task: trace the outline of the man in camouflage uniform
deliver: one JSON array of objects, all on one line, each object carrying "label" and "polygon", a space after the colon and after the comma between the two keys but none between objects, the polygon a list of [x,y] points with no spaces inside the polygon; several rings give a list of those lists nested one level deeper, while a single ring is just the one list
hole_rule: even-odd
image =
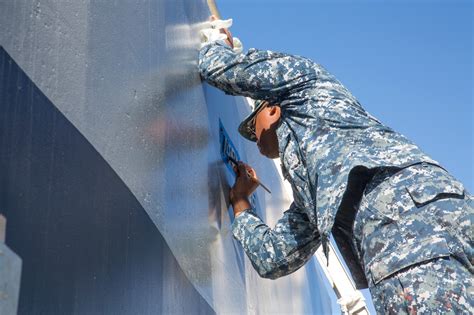
[{"label": "man in camouflage uniform", "polygon": [[267,129],[277,140],[277,156],[271,156],[259,142],[260,151],[271,158],[280,157],[284,176],[292,185],[294,201],[273,229],[264,224],[249,205],[247,198],[256,187],[256,174],[248,165],[239,164],[239,174],[251,173],[253,177],[239,176],[231,192],[231,200],[236,216],[232,227],[234,236],[242,245],[257,272],[263,277],[274,279],[292,273],[311,258],[318,246],[322,244],[326,255],[330,236],[332,232],[358,288],[369,287],[378,313],[474,313],[473,248],[473,232],[472,225],[474,202],[461,183],[455,179],[438,164],[402,135],[384,125],[365,111],[361,105],[347,89],[321,66],[306,58],[280,53],[251,49],[245,54],[234,51],[230,34],[224,29],[225,36],[212,36],[212,26],[199,55],[199,70],[204,80],[229,94],[246,96],[257,100],[254,111],[239,127],[240,133],[249,140],[261,142],[264,131],[258,129],[258,116],[278,114],[278,120]]}]

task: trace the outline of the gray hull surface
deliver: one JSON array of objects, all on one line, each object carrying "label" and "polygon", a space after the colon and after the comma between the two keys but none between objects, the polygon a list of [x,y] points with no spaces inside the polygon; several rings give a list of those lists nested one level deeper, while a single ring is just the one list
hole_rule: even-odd
[{"label": "gray hull surface", "polygon": [[314,259],[293,275],[274,281],[260,279],[229,231],[232,218],[228,200],[228,189],[234,177],[222,158],[229,146],[242,159],[255,165],[263,182],[269,185],[273,193],[273,198],[260,189],[253,198],[258,211],[270,224],[276,221],[289,202],[284,196],[282,184],[273,162],[259,157],[255,147],[239,137],[236,131],[239,120],[250,111],[243,99],[231,97],[201,83],[196,67],[199,44],[199,30],[210,15],[205,1],[75,1],[71,0],[15,1],[0,0],[0,212],[8,219],[6,243],[22,260],[18,314],[113,314],[312,313],[319,314],[338,313],[333,294]]}]

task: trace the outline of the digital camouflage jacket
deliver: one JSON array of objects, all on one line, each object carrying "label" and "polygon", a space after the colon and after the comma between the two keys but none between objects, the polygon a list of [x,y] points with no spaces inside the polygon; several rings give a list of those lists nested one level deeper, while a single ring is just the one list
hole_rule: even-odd
[{"label": "digital camouflage jacket", "polygon": [[[277,132],[281,165],[285,177],[292,185],[294,202],[272,230],[251,210],[240,214],[233,223],[234,237],[239,240],[255,268],[261,276],[271,278],[281,277],[295,271],[311,258],[317,247],[322,243],[326,254],[329,237],[335,225],[337,215],[341,227],[350,233],[356,207],[371,171],[386,167],[401,168],[421,162],[437,164],[408,139],[383,124],[364,110],[361,105],[347,89],[321,66],[304,57],[262,50],[251,49],[246,53],[236,53],[221,40],[202,47],[199,56],[199,70],[204,80],[229,94],[246,96],[255,99],[266,100],[281,107],[281,117]],[[342,240],[339,245],[345,257],[350,257],[351,246]],[[350,268],[357,283],[358,271]]]}]

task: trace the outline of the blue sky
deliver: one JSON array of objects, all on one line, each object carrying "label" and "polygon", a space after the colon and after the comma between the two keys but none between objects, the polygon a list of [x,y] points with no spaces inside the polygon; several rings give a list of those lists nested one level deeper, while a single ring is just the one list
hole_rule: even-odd
[{"label": "blue sky", "polygon": [[223,18],[234,18],[233,34],[241,39],[245,49],[252,47],[286,52],[306,56],[321,64],[331,72],[354,94],[368,111],[386,124],[400,132],[415,142],[427,153],[463,182],[470,192],[474,193],[474,175],[473,42],[473,2],[452,0],[388,1],[368,0],[364,1],[272,0],[218,0],[217,3]]}]

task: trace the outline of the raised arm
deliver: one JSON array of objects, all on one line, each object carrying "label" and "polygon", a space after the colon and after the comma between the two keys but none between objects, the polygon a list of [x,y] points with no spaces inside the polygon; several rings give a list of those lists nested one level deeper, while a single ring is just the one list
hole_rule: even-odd
[{"label": "raised arm", "polygon": [[237,53],[223,40],[218,40],[202,47],[199,54],[199,68],[202,78],[212,85],[224,91],[229,94],[246,96],[256,99],[266,100],[274,104],[280,103],[294,92],[299,91],[310,86],[316,79],[316,73],[313,62],[306,58],[268,51],[251,49],[246,53]]}]

